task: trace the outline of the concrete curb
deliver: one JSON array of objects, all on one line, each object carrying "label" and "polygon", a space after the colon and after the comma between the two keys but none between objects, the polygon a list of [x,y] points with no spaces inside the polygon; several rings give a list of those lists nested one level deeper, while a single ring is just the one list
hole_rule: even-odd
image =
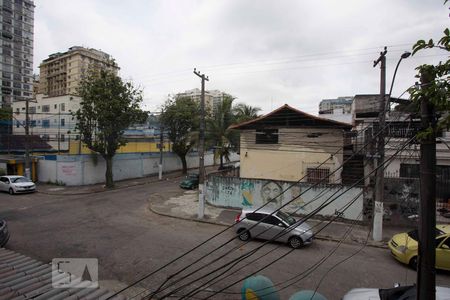
[{"label": "concrete curb", "polygon": [[[159,211],[153,208],[151,202],[148,206],[149,211],[150,211],[158,215],[178,219],[194,222],[196,222],[217,225],[227,227],[231,226],[233,224],[226,224],[218,222],[213,221],[196,219],[192,218],[177,216],[162,212]],[[340,242],[340,239],[333,238],[329,236],[325,236],[317,235],[314,239],[336,242]],[[383,249],[388,249],[387,245],[380,245],[374,244],[369,241],[366,246]],[[345,241],[342,243],[347,244],[353,244],[362,245],[365,243],[361,243],[356,241],[353,242],[349,241]]]}]

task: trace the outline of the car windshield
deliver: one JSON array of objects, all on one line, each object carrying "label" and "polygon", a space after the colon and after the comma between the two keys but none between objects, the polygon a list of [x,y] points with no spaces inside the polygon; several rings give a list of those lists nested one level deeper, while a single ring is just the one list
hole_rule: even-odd
[{"label": "car windshield", "polygon": [[12,181],[14,183],[18,183],[31,182],[30,180],[24,177],[16,177],[18,178],[13,178]]},{"label": "car windshield", "polygon": [[[418,230],[416,229],[414,230],[413,230],[409,232],[408,231],[408,236],[416,241],[418,241]],[[436,227],[436,231],[435,233],[436,237],[437,237],[444,234],[445,233],[441,230],[437,228]]]},{"label": "car windshield", "polygon": [[290,225],[292,225],[296,223],[296,220],[292,217],[285,213],[281,211],[278,211],[276,214],[277,216],[285,222],[289,224]]},{"label": "car windshield", "polygon": [[190,179],[196,179],[200,176],[197,174],[189,174],[188,177]]}]

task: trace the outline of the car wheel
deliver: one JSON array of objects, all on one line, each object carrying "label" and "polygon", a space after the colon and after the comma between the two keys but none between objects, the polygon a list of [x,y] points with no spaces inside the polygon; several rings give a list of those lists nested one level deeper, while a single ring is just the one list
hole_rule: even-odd
[{"label": "car wheel", "polygon": [[303,246],[303,241],[300,237],[294,236],[290,238],[288,242],[291,247],[295,249],[297,249]]},{"label": "car wheel", "polygon": [[11,187],[9,190],[9,194],[12,195],[14,195],[14,191]]},{"label": "car wheel", "polygon": [[251,237],[250,232],[248,230],[244,229],[240,229],[238,232],[238,236],[241,241],[248,241]]},{"label": "car wheel", "polygon": [[418,264],[417,260],[417,256],[415,256],[411,258],[409,264],[409,265],[412,269],[417,270],[417,266]]}]

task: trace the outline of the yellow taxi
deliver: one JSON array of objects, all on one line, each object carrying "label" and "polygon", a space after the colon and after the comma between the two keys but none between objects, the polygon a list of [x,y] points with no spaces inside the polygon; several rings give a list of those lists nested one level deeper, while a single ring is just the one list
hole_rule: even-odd
[{"label": "yellow taxi", "polygon": [[[410,266],[415,269],[417,268],[418,244],[418,229],[405,233],[401,233],[394,235],[388,244],[392,255],[399,261]],[[450,225],[436,225],[436,268],[446,270],[450,270]]]}]

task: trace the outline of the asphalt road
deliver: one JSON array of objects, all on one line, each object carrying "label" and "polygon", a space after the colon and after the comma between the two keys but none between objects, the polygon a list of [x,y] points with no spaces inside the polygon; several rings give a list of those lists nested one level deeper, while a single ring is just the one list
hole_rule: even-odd
[{"label": "asphalt road", "polygon": [[[100,284],[108,288],[119,288],[128,284],[161,266],[225,228],[220,226],[176,219],[157,215],[148,210],[149,198],[177,196],[183,192],[178,188],[178,180],[171,180],[87,195],[49,195],[41,193],[11,196],[5,193],[0,193],[0,217],[8,221],[11,237],[10,241],[6,247],[43,261],[49,261],[56,257],[98,257]],[[301,289],[315,289],[319,284],[318,291],[329,299],[340,299],[349,289],[359,287],[392,287],[394,283],[411,284],[415,282],[416,273],[395,261],[386,249],[366,247],[361,250],[361,245],[343,244],[338,248],[335,242],[316,240],[311,246],[288,253],[290,249],[284,245],[273,244],[266,246],[246,260],[234,267],[235,273],[214,283],[207,292],[196,294],[191,298],[204,298],[236,281],[240,283],[213,297],[215,299],[240,299],[241,278],[266,266],[276,259],[280,260],[257,273],[270,277],[277,286],[283,300]],[[201,264],[197,264],[183,273],[188,278],[181,282],[187,286],[175,294],[183,295],[200,285],[198,278],[219,266],[261,245],[262,241],[253,241],[248,244],[233,240],[216,252],[207,255],[211,250],[235,236],[229,230],[167,268],[144,281],[136,288],[127,291],[127,296],[133,296],[147,288],[155,289],[169,276],[196,259],[206,255]],[[438,272],[437,281],[440,285],[450,285],[450,272]],[[332,251],[336,252],[309,274],[304,273]],[[170,283],[170,289],[163,290],[159,295],[163,295],[182,284]],[[225,252],[234,248],[233,254],[222,256]],[[348,260],[333,268],[336,263],[344,259]],[[203,283],[213,277],[207,277]]]}]

